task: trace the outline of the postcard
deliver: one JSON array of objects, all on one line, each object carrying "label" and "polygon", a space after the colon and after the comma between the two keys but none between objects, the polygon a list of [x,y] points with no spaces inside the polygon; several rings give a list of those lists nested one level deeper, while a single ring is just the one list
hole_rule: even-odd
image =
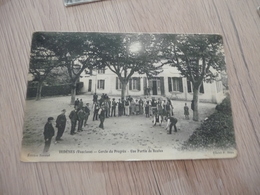
[{"label": "postcard", "polygon": [[67,6],[78,5],[79,4],[90,3],[99,1],[103,1],[101,0],[64,0],[64,5]]},{"label": "postcard", "polygon": [[226,67],[222,36],[215,34],[171,34],[137,33],[53,32],[35,32],[32,37],[30,60],[28,75],[28,82],[21,154],[21,161],[28,162],[105,161],[136,161],[159,160],[201,159],[230,158],[236,157],[237,153]]}]

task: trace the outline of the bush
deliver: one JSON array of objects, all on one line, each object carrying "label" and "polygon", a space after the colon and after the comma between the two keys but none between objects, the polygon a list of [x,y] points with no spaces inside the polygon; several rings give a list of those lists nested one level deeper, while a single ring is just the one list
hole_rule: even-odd
[{"label": "bush", "polygon": [[189,139],[184,145],[186,147],[196,148],[201,147],[218,147],[220,148],[235,147],[235,139],[233,123],[231,107],[230,98],[229,96],[224,99],[222,103],[217,106],[216,107],[216,112],[211,115],[202,123],[200,128],[196,129]]},{"label": "bush", "polygon": [[[69,84],[63,84],[65,85],[49,86],[43,86],[42,89],[42,93],[41,95],[42,97],[47,96],[67,95],[69,95],[71,92],[71,85]],[[35,86],[33,87],[28,87],[27,92],[27,98],[36,97],[37,89],[37,85],[35,88]],[[77,82],[77,94],[78,94],[80,90],[83,86],[83,82],[79,82],[78,84]]]}]

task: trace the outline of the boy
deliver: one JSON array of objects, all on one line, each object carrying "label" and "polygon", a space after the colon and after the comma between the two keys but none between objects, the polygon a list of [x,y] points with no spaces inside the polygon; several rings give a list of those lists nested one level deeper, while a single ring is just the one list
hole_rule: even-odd
[{"label": "boy", "polygon": [[53,117],[49,117],[47,120],[47,122],[44,127],[44,134],[43,132],[44,136],[45,144],[44,148],[43,153],[47,153],[50,147],[52,137],[54,136],[54,129],[52,125],[54,119]]},{"label": "boy", "polygon": [[189,120],[189,106],[188,108],[187,103],[185,103],[184,110],[185,119]]}]

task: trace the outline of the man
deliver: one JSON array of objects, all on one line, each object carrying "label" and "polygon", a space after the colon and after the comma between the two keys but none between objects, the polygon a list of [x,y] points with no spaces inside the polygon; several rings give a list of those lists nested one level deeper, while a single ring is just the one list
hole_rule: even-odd
[{"label": "man", "polygon": [[115,112],[116,114],[116,108],[117,104],[115,100],[115,97],[114,99],[113,97],[112,101],[111,105],[112,103],[112,107],[111,116],[115,115],[113,116],[115,117],[116,116]]},{"label": "man", "polygon": [[99,120],[97,119],[99,108],[98,102],[97,102],[93,104],[93,121],[95,120]]},{"label": "man", "polygon": [[96,103],[98,99],[98,95],[95,93],[94,92],[93,99],[93,103]]},{"label": "man", "polygon": [[143,109],[144,103],[141,97],[139,101],[139,108],[141,116],[143,113]]},{"label": "man", "polygon": [[102,103],[101,107],[98,112],[100,120],[100,123],[99,128],[100,128],[104,129],[104,125],[105,115],[105,105],[103,104]]},{"label": "man", "polygon": [[122,113],[123,111],[121,99],[119,99],[118,102],[118,117],[122,116]]},{"label": "man", "polygon": [[71,130],[70,134],[73,135],[75,134],[75,130],[77,122],[77,109],[76,107],[73,111],[72,110],[69,116],[69,117],[71,121]]},{"label": "man", "polygon": [[86,103],[86,106],[84,108],[85,117],[84,122],[84,128],[87,124],[87,121],[90,114],[89,103]]},{"label": "man", "polygon": [[58,129],[57,135],[56,137],[56,141],[62,141],[62,139],[61,138],[64,132],[66,124],[66,115],[65,117],[66,110],[64,109],[60,112],[63,112],[59,115],[58,116],[56,120],[56,126]]},{"label": "man", "polygon": [[194,111],[194,100],[192,100],[191,103],[191,110]]},{"label": "man", "polygon": [[52,125],[54,119],[53,117],[49,117],[47,120],[47,122],[44,127],[44,134],[43,132],[44,136],[45,144],[44,148],[43,153],[47,153],[50,147],[52,137],[54,136],[54,129]]},{"label": "man", "polygon": [[157,107],[157,103],[154,97],[152,97],[151,106],[151,113],[149,114],[154,115],[154,113]]},{"label": "man", "polygon": [[80,109],[78,110],[83,109],[83,102],[81,98],[78,105],[78,109]]},{"label": "man", "polygon": [[108,96],[107,103],[107,109],[106,116],[107,118],[110,117],[111,109],[111,101],[109,97]]},{"label": "man", "polygon": [[85,118],[85,114],[83,110],[81,109],[83,108],[80,108],[77,113],[78,125],[78,132],[83,131],[82,126],[83,128],[83,122]]},{"label": "man", "polygon": [[165,129],[166,129],[166,131],[169,126],[169,130],[168,134],[171,134],[172,132],[172,126],[174,126],[174,132],[177,132],[177,128],[176,125],[178,121],[174,116],[169,116],[171,117],[168,117],[167,125]]},{"label": "man", "polygon": [[122,105],[121,103],[122,111],[122,115],[125,115],[125,101],[123,97],[122,99]]},{"label": "man", "polygon": [[77,98],[74,103],[74,108],[76,108],[77,109],[79,105],[79,99]]},{"label": "man", "polygon": [[130,104],[128,99],[127,98],[124,102],[125,113],[127,117],[128,115],[129,117],[130,113],[129,106]]}]

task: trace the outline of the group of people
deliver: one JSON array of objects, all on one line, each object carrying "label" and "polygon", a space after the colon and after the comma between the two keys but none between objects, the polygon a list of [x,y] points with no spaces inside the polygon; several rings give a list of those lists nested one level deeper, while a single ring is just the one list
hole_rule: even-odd
[{"label": "group of people", "polygon": [[[104,129],[104,124],[105,118],[114,117],[118,116],[119,117],[123,116],[138,115],[145,115],[146,118],[152,118],[154,127],[158,122],[161,127],[164,120],[167,121],[166,130],[169,128],[168,134],[172,134],[172,127],[174,127],[174,131],[177,132],[177,128],[176,125],[178,121],[173,112],[174,108],[170,99],[160,99],[162,98],[155,99],[154,97],[150,98],[137,98],[135,99],[130,96],[116,100],[114,97],[111,102],[111,100],[107,94],[102,94],[99,99],[96,93],[93,96],[93,103],[92,107],[93,113],[93,121],[100,120],[99,128]],[[77,98],[74,104],[74,109],[70,112],[69,117],[71,123],[71,127],[70,134],[73,135],[76,133],[76,126],[78,132],[83,131],[83,125],[86,126],[89,118],[91,108],[89,102],[84,106],[83,100]],[[49,117],[45,125],[44,130],[44,135],[45,143],[44,152],[48,152],[51,142],[51,140],[54,135],[54,129],[52,125],[54,120],[54,117]],[[67,110],[63,109],[56,119],[56,126],[58,130],[56,137],[55,142],[60,141],[65,129],[67,120],[65,114]],[[184,111],[185,119],[189,119],[189,108],[185,102]],[[191,107],[194,108],[193,101]]]}]

